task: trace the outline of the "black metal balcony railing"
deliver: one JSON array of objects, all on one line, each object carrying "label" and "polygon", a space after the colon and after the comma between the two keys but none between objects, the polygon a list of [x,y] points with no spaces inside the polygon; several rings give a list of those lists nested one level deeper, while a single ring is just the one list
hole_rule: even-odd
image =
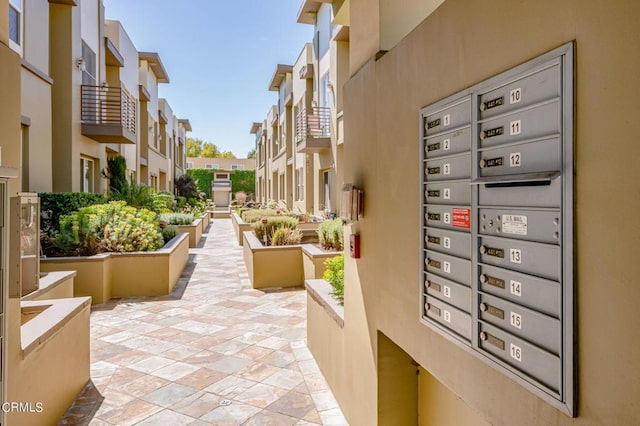
[{"label": "black metal balcony railing", "polygon": [[296,117],[296,143],[298,144],[310,137],[315,138],[329,138],[330,136],[331,115],[330,108],[326,107],[313,107],[310,112],[303,108]]},{"label": "black metal balcony railing", "polygon": [[134,135],[136,134],[136,100],[126,91],[120,87],[97,86],[81,85],[81,106],[82,110],[81,119],[83,123],[97,125],[120,125]]}]

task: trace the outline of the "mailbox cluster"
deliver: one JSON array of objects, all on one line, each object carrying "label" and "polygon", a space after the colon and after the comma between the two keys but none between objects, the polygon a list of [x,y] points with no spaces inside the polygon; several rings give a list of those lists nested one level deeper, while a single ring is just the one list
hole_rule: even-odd
[{"label": "mailbox cluster", "polygon": [[421,315],[423,322],[457,342],[493,366],[503,371],[570,415],[574,414],[573,309],[573,191],[573,80],[572,45],[568,45],[426,108],[420,112],[423,177],[423,253]]}]

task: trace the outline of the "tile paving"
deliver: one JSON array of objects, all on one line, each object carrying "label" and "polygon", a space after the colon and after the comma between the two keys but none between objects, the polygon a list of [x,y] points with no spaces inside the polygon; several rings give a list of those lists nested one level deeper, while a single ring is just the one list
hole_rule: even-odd
[{"label": "tile paving", "polygon": [[265,292],[252,289],[242,257],[242,248],[237,246],[230,219],[217,219],[211,223],[200,248],[190,249],[190,261],[171,295],[163,297],[115,299],[106,304],[93,307],[91,315],[91,381],[60,421],[59,425],[291,425],[347,424],[335,400],[306,345],[306,295],[303,289]]}]

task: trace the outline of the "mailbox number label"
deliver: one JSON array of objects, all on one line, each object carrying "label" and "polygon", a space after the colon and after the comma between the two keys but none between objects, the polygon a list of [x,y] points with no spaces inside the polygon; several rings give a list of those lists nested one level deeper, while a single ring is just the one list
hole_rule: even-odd
[{"label": "mailbox number label", "polygon": [[445,224],[450,224],[451,222],[451,214],[447,212],[444,213],[444,218],[443,220]]},{"label": "mailbox number label", "polygon": [[516,345],[511,343],[510,346],[510,356],[514,359],[519,362],[522,362],[522,351],[520,347]]},{"label": "mailbox number label", "polygon": [[443,246],[444,248],[449,249],[451,248],[451,241],[449,237],[444,237]]},{"label": "mailbox number label", "polygon": [[510,91],[510,104],[520,103],[522,94],[521,92],[521,88],[519,87]]},{"label": "mailbox number label", "polygon": [[450,189],[451,188],[444,188],[443,193],[443,198],[448,200],[449,199],[451,198]]},{"label": "mailbox number label", "polygon": [[450,287],[445,285],[444,287],[443,285],[443,295],[448,298],[452,297],[451,296],[450,289]]},{"label": "mailbox number label", "polygon": [[514,280],[510,280],[510,293],[516,296],[521,297],[521,290],[522,284],[519,282]]},{"label": "mailbox number label", "polygon": [[451,274],[451,266],[450,262],[444,261],[443,269],[445,273]]},{"label": "mailbox number label", "polygon": [[445,175],[449,175],[450,173],[450,168],[451,168],[449,163],[445,163],[443,166],[443,174]]},{"label": "mailbox number label", "polygon": [[521,134],[521,120],[517,120],[510,122],[510,135],[512,136]]},{"label": "mailbox number label", "polygon": [[510,260],[512,263],[521,264],[521,250],[519,249],[510,249]]},{"label": "mailbox number label", "polygon": [[450,124],[450,118],[451,118],[450,114],[445,114],[443,118],[443,126],[449,126]]},{"label": "mailbox number label", "polygon": [[522,325],[522,318],[520,314],[514,312],[510,312],[510,324],[514,327],[520,329],[521,329]]},{"label": "mailbox number label", "polygon": [[443,310],[443,315],[444,321],[448,322],[449,324],[451,321],[451,315],[449,311],[447,310]]},{"label": "mailbox number label", "polygon": [[509,158],[509,166],[512,167],[520,167],[521,165],[521,155],[520,151],[515,153],[510,153]]},{"label": "mailbox number label", "polygon": [[450,150],[450,139],[444,139],[443,142],[443,150]]}]

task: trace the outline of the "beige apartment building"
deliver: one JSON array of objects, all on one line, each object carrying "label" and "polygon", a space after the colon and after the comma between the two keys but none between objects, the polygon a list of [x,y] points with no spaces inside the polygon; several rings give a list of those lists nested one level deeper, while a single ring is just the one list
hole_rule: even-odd
[{"label": "beige apartment building", "polygon": [[[569,0],[532,2],[455,0],[435,1],[349,0],[349,78],[344,88],[344,181],[364,191],[364,218],[345,226],[345,240],[352,234],[360,235],[360,259],[345,256],[344,327],[327,321],[323,327],[312,328],[325,312],[309,303],[308,342],[348,421],[353,425],[572,425],[639,424],[640,416],[636,395],[640,394],[640,347],[634,343],[640,319],[635,301],[639,300],[637,249],[640,233],[635,213],[640,206],[640,189],[636,174],[640,149],[635,141],[640,128],[637,79],[640,5],[633,1],[602,2]],[[451,204],[443,194],[466,193],[453,208],[468,215],[449,217]],[[511,213],[498,219],[505,232],[483,216],[510,208]],[[556,228],[549,241],[537,231],[547,222]],[[535,222],[534,216],[562,213],[552,221]],[[552,290],[549,309],[543,314],[546,290]],[[529,223],[512,228],[513,214]],[[540,148],[550,141],[563,148]],[[460,140],[471,145],[471,154],[463,149]],[[541,253],[555,253],[544,261]]]},{"label": "beige apartment building", "polygon": [[343,170],[344,121],[342,88],[348,77],[349,63],[349,41],[348,2],[331,2],[303,1],[297,17],[298,23],[314,25],[314,41],[304,46],[294,65],[278,65],[269,84],[269,90],[278,92],[278,104],[270,109],[264,122],[260,125],[253,124],[251,132],[256,134],[256,151],[258,200],[264,202],[271,200],[282,202],[295,211],[324,215],[339,212]]},{"label": "beige apartment building", "polygon": [[209,169],[232,170],[255,170],[256,164],[256,160],[243,158],[211,158],[191,157],[187,157],[187,169],[193,168],[196,169]]}]

